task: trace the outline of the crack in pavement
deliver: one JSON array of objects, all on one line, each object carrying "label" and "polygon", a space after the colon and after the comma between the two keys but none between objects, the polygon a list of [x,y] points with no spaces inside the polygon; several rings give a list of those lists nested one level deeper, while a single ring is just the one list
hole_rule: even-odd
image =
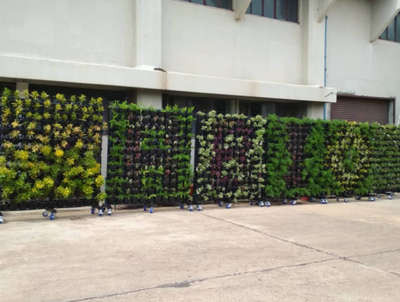
[{"label": "crack in pavement", "polygon": [[331,261],[337,260],[337,258],[328,258],[328,259],[306,262],[296,264],[279,266],[261,269],[239,272],[231,273],[220,275],[212,276],[203,278],[193,279],[172,283],[167,283],[155,286],[136,289],[108,294],[77,299],[64,301],[65,302],[78,302],[91,301],[100,299],[104,299],[119,296],[123,296],[133,294],[140,292],[158,289],[173,288],[186,288],[191,286],[196,283],[206,282],[206,281],[222,279],[226,278],[263,273],[267,273],[279,270],[286,269],[308,266],[309,265],[324,263]]},{"label": "crack in pavement", "polygon": [[371,256],[400,251],[400,248],[372,253],[370,254],[359,255],[349,256],[343,256],[330,252],[317,248],[292,240],[287,239],[274,235],[265,232],[248,226],[243,224],[239,223],[223,218],[213,216],[208,214],[200,213],[204,216],[220,221],[231,224],[238,227],[255,232],[270,238],[304,248],[320,253],[330,256],[335,258],[335,260],[340,260],[349,262],[357,264],[369,269],[375,270],[376,271],[393,275],[400,278],[400,273],[393,272],[382,270],[373,266],[371,266],[360,261],[353,259],[354,258]]},{"label": "crack in pavement", "polygon": [[178,282],[162,284],[150,287],[146,287],[137,289],[124,291],[101,295],[69,300],[64,302],[80,302],[91,301],[110,298],[120,296],[124,296],[146,291],[157,290],[155,289],[178,288],[186,288],[191,286],[196,283],[200,283],[208,281],[253,274],[266,273],[284,269],[288,269],[302,267],[315,264],[319,264],[337,260],[347,261],[353,263],[363,266],[365,268],[370,269],[384,273],[393,275],[400,278],[400,273],[384,271],[351,258],[371,256],[400,251],[400,248],[367,254],[350,256],[343,256],[317,248],[301,243],[274,235],[265,232],[227,219],[221,218],[202,213],[203,216],[239,227],[262,235],[273,239],[324,254],[331,257],[326,259],[300,263],[296,264],[277,266],[268,268],[217,275],[203,278],[191,279]]},{"label": "crack in pavement", "polygon": [[339,259],[343,258],[342,256],[326,251],[313,247],[291,240],[287,239],[274,235],[265,232],[248,226],[243,224],[237,223],[233,221],[227,219],[221,218],[206,214],[202,213],[201,215],[220,221],[234,225],[238,227],[252,231],[263,235],[276,240],[294,245],[300,247],[304,248],[330,256]]}]

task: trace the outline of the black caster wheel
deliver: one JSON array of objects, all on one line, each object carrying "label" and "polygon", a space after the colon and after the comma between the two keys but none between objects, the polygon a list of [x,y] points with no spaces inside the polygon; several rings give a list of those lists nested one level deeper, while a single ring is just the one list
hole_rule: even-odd
[{"label": "black caster wheel", "polygon": [[49,220],[55,220],[56,218],[56,210],[52,210],[50,213],[49,218]]}]

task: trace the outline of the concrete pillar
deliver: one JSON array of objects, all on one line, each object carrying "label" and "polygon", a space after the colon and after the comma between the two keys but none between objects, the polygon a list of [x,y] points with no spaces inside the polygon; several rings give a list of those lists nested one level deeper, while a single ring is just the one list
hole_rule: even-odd
[{"label": "concrete pillar", "polygon": [[136,66],[145,66],[151,68],[158,67],[162,68],[162,0],[136,0],[136,5],[135,9],[136,15]]},{"label": "concrete pillar", "polygon": [[149,90],[139,89],[137,92],[137,103],[139,106],[146,107],[151,107],[155,109],[162,109],[162,93],[161,91]]},{"label": "concrete pillar", "polygon": [[[309,85],[314,85],[325,86],[325,76],[327,76],[325,69],[325,20],[319,21],[321,13],[320,1],[309,1],[302,1],[302,14],[301,14],[303,22],[302,21],[303,33],[303,40],[304,84]],[[307,116],[311,118],[317,118],[324,119],[324,108],[323,103],[309,103],[307,106]],[[329,116],[326,111],[326,117],[328,120]],[[333,1],[325,1],[330,3]]]},{"label": "concrete pillar", "polygon": [[239,100],[232,100],[228,102],[227,107],[227,113],[232,114],[233,114],[239,113]]},{"label": "concrete pillar", "polygon": [[276,114],[276,104],[274,103],[263,103],[262,106],[262,116],[266,117],[267,116],[270,114]]},{"label": "concrete pillar", "polygon": [[400,95],[396,97],[393,102],[394,104],[394,109],[393,107],[394,113],[394,124],[398,126],[400,126],[400,110],[397,108],[400,108]]},{"label": "concrete pillar", "polygon": [[29,83],[27,82],[22,81],[18,81],[17,83],[16,81],[16,90],[19,91],[21,97],[23,94],[23,93],[29,90]]},{"label": "concrete pillar", "polygon": [[308,118],[317,119],[323,119],[324,105],[324,103],[308,103],[307,106],[307,116]]},{"label": "concrete pillar", "polygon": [[317,85],[324,86],[324,49],[325,27],[325,21],[318,22],[319,5],[319,1],[301,1],[301,17],[303,21],[301,26],[303,27],[303,40],[304,84],[313,85]]},{"label": "concrete pillar", "polygon": [[[107,178],[107,174],[108,158],[108,135],[104,135],[102,136],[101,153],[101,174],[105,180]],[[101,188],[101,192],[105,192],[105,186],[104,184]]]}]

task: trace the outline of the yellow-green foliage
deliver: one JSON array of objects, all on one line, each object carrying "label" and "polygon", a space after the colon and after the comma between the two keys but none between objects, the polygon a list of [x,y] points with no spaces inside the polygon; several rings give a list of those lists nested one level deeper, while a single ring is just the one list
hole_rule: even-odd
[{"label": "yellow-green foliage", "polygon": [[4,90],[0,100],[0,202],[27,202],[31,200],[89,199],[104,198],[100,193],[100,188],[104,182],[100,174],[100,166],[98,162],[103,124],[103,102],[101,98],[86,99],[83,95],[67,99],[62,95],[50,96],[44,92],[21,93]]},{"label": "yellow-green foliage", "polygon": [[327,158],[326,156],[327,168],[331,169],[336,178],[338,185],[335,190],[336,195],[347,194],[353,193],[358,187],[363,178],[368,174],[369,164],[369,152],[367,143],[361,132],[360,124],[352,122],[333,121],[329,125],[330,129],[330,143],[327,148]]}]

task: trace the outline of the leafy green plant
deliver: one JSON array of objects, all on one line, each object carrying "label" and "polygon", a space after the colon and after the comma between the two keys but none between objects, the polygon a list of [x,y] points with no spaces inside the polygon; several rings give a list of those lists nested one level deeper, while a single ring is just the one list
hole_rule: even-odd
[{"label": "leafy green plant", "polygon": [[265,152],[266,174],[266,180],[265,193],[268,198],[276,198],[287,197],[288,190],[285,178],[287,176],[289,168],[292,163],[287,147],[288,139],[286,124],[281,122],[276,115],[270,115],[268,118],[265,132],[266,154]]},{"label": "leafy green plant", "polygon": [[303,163],[304,169],[303,167],[302,176],[307,183],[306,190],[306,195],[313,197],[324,197],[331,194],[338,185],[332,171],[326,168],[325,161],[328,155],[328,151],[326,147],[327,143],[327,134],[325,130],[328,123],[318,120],[312,125],[311,131],[306,140],[304,151],[305,159]]},{"label": "leafy green plant", "polygon": [[6,89],[1,96],[0,105],[1,118],[0,131],[1,138],[0,143],[0,204],[10,204],[14,208],[21,208],[53,207],[56,200],[63,201],[56,204],[68,206],[70,200],[80,200],[81,204],[92,204],[94,200],[103,200],[105,195],[99,192],[103,182],[100,172],[100,165],[98,161],[100,153],[101,132],[105,126],[102,118],[104,109],[101,98],[86,99],[85,96],[66,98],[61,94],[51,96],[44,92],[12,92]]}]

